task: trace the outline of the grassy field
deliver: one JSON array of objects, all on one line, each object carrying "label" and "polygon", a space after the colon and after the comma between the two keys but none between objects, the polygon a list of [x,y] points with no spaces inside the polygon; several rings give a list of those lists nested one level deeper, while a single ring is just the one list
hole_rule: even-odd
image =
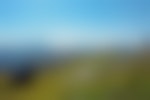
[{"label": "grassy field", "polygon": [[52,70],[50,69],[39,72],[34,78],[31,83],[24,86],[13,86],[9,84],[10,80],[5,77],[4,78],[1,74],[0,83],[1,83],[0,88],[0,100],[150,100],[150,62],[149,64],[150,60],[148,57],[130,57],[124,58],[116,57],[112,55],[100,55],[96,54],[98,55],[93,55],[81,57],[72,60],[68,60],[68,62],[66,63],[54,65],[58,67],[57,68]]}]

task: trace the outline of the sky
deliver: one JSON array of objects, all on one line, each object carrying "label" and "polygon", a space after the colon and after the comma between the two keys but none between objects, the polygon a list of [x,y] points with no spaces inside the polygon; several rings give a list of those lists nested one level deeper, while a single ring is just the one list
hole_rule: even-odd
[{"label": "sky", "polygon": [[41,43],[42,42],[46,43],[49,45],[55,45],[62,48],[66,47],[66,48],[70,47],[79,46],[97,46],[99,45],[104,46],[108,45],[117,44],[135,45],[139,43],[141,36],[144,32],[150,32],[149,24],[150,22],[150,0],[0,0],[0,44],[13,44],[13,43],[22,45],[23,42],[30,44],[33,42]]}]

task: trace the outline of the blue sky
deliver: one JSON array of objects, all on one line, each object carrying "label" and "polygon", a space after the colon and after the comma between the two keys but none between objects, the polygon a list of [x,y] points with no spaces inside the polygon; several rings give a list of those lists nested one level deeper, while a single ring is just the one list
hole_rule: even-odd
[{"label": "blue sky", "polygon": [[[150,0],[0,0],[0,36],[6,35],[10,37],[20,37],[24,38],[24,35],[28,35],[28,37],[34,37],[38,38],[45,37],[50,43],[55,42],[61,41],[58,43],[70,43],[70,45],[74,43],[79,44],[85,43],[86,44],[94,41],[93,44],[97,44],[101,43],[106,44],[106,41],[112,41],[112,39],[120,41],[126,40],[126,42],[131,42],[135,41],[139,38],[139,34],[144,31],[149,31],[150,15]],[[3,40],[5,39],[3,36]]]}]

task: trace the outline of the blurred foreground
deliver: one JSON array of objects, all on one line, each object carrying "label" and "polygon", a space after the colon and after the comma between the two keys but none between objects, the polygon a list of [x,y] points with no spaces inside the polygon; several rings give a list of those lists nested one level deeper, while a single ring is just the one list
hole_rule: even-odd
[{"label": "blurred foreground", "polygon": [[150,57],[148,52],[133,54],[123,54],[125,53],[120,54],[110,53],[96,53],[86,54],[74,57],[65,61],[60,62],[52,65],[48,64],[43,66],[52,66],[50,67],[45,67],[48,68],[38,71],[33,75],[31,80],[26,80],[30,82],[24,84],[18,85],[13,84],[13,81],[11,80],[9,74],[8,76],[1,73],[0,80],[0,100],[149,100],[150,98],[150,78],[149,80],[150,74]]}]

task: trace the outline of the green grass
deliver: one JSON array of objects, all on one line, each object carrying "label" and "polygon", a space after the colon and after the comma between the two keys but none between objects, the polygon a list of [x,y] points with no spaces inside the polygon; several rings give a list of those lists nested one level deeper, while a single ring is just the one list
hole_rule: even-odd
[{"label": "green grass", "polygon": [[124,62],[120,61],[120,59],[110,56],[100,56],[98,55],[96,56],[80,57],[80,59],[72,60],[68,61],[68,63],[60,64],[56,65],[62,67],[61,69],[57,69],[52,71],[50,70],[46,70],[42,73],[39,73],[33,81],[32,84],[28,85],[24,87],[17,88],[9,86],[9,81],[3,82],[7,79],[1,79],[1,83],[0,88],[0,100],[150,100],[150,78],[149,80],[150,74],[150,68],[149,59],[145,57],[144,62],[142,58],[133,58],[128,61],[130,62]]}]

